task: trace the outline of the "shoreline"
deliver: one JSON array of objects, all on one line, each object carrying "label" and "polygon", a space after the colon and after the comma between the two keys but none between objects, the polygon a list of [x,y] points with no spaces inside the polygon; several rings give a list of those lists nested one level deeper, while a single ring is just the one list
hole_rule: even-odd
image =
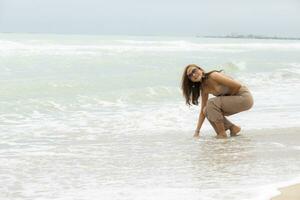
[{"label": "shoreline", "polygon": [[280,191],[280,194],[273,197],[269,200],[299,200],[300,198],[300,183],[296,183],[298,184],[293,184],[285,187],[281,187],[277,189]]},{"label": "shoreline", "polygon": [[269,40],[267,39],[274,40],[300,40],[300,38],[298,37],[283,37],[271,36],[267,36],[251,35],[229,35],[225,36],[202,36],[205,38],[221,38],[238,39],[262,39]]}]

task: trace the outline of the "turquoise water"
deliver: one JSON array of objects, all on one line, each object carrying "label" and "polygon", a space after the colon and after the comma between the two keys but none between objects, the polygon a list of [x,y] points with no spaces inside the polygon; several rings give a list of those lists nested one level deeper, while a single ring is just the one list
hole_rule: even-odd
[{"label": "turquoise water", "polygon": [[[300,171],[299,164],[299,135],[300,104],[298,100],[300,88],[300,41],[274,40],[218,39],[174,37],[92,36],[69,35],[4,34],[0,34],[0,134],[1,161],[0,169],[2,198],[15,199],[96,199],[101,195],[105,199],[176,199],[188,195],[189,199],[267,199],[275,190],[276,186],[298,177]],[[205,122],[202,129],[203,138],[197,142],[192,137],[199,111],[198,107],[187,107],[181,94],[180,87],[181,74],[185,65],[195,63],[203,66],[205,70],[221,69],[247,86],[252,92],[255,102],[252,110],[229,117],[233,122],[243,126],[243,136],[223,142],[213,139],[214,133],[209,123]]]}]

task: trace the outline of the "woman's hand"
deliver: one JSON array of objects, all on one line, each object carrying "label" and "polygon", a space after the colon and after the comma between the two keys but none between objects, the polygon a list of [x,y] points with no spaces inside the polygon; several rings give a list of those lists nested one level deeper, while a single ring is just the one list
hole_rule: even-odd
[{"label": "woman's hand", "polygon": [[200,131],[199,130],[195,130],[195,132],[193,138],[195,139],[199,139],[200,137]]}]

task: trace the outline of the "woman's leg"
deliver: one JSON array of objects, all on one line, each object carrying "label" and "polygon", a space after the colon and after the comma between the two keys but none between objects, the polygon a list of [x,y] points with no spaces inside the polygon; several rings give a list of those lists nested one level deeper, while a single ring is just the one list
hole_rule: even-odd
[{"label": "woman's leg", "polygon": [[[228,117],[227,119],[224,115],[223,118],[223,120],[225,131],[231,129],[232,126],[235,126],[232,122],[228,120]],[[217,134],[217,130],[215,125],[214,122],[213,122],[209,120],[208,120],[209,122],[212,126],[216,132]],[[206,107],[204,107],[204,115],[207,117]]]},{"label": "woman's leg", "polygon": [[[224,125],[225,131],[230,130],[230,136],[237,136],[241,129],[240,127],[232,123],[225,117],[224,118]],[[215,123],[209,120],[208,120],[209,122],[212,126],[217,134],[218,134],[219,131],[216,126]]]},{"label": "woman's leg", "polygon": [[[239,112],[247,110],[251,108],[253,104],[253,100],[251,94],[244,88],[235,96],[222,96],[209,99],[207,103],[206,110],[206,116],[209,121],[210,122],[217,133],[218,134],[224,134],[223,128],[224,126],[224,130],[230,129],[232,137],[233,136],[234,136],[240,131],[240,127],[236,126],[229,121],[224,115],[227,116],[232,115]],[[232,129],[230,128],[233,127]]]},{"label": "woman's leg", "polygon": [[[223,120],[225,131],[228,130],[230,130],[232,126],[235,126],[232,122],[228,120],[229,119],[223,116]],[[217,133],[217,130],[215,125],[214,122],[210,121],[211,120],[208,120],[209,122],[212,126]]]},{"label": "woman's leg", "polygon": [[[219,106],[216,104],[219,104],[219,97],[215,97],[208,100],[205,111],[206,116],[208,120],[214,129],[217,134],[217,138],[226,138],[227,136],[225,131],[229,128],[231,127],[227,127],[232,125],[232,124],[229,120],[225,119],[221,110],[220,105]],[[225,128],[225,124],[226,122],[226,126]]]},{"label": "woman's leg", "polygon": [[224,123],[221,121],[217,122],[214,122],[214,124],[217,130],[217,138],[227,138],[227,135],[225,131]]}]

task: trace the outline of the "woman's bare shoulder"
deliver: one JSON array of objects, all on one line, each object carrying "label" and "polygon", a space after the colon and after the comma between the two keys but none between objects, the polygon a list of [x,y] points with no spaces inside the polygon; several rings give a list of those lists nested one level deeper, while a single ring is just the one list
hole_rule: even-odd
[{"label": "woman's bare shoulder", "polygon": [[227,77],[224,73],[217,71],[215,71],[209,74],[209,78],[215,79],[214,80],[219,78],[220,77],[225,77],[223,76]]}]

